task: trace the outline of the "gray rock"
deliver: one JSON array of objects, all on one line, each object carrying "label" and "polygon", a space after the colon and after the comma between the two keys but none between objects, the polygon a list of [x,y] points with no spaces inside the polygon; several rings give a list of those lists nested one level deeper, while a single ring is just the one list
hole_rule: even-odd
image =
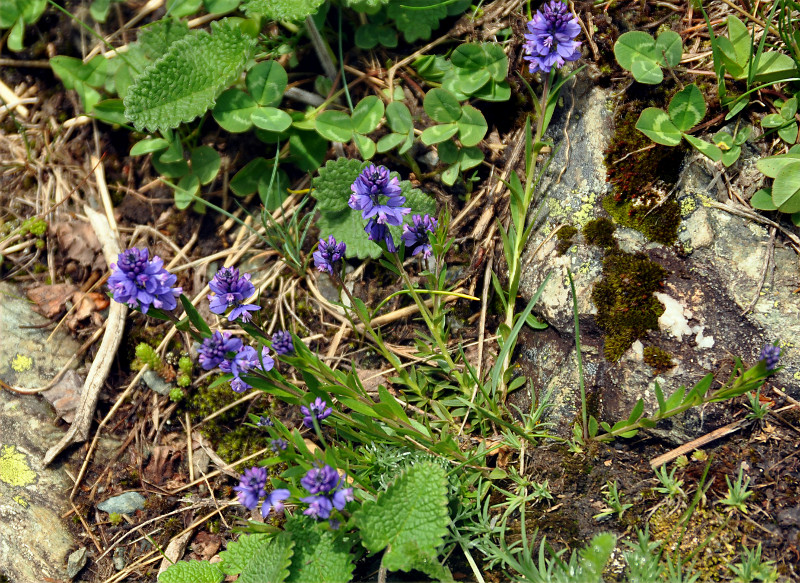
[{"label": "gray rock", "polygon": [[[786,367],[776,380],[793,393],[800,385],[800,357],[793,343],[800,333],[800,297],[792,293],[800,284],[797,255],[779,246],[775,251],[775,274],[762,291],[751,314],[741,315],[756,295],[767,252],[769,234],[763,226],[711,206],[719,192],[708,198],[713,177],[697,154],[688,155],[676,197],[683,209],[678,244],[669,247],[648,241],[638,232],[618,226],[615,237],[620,248],[628,252],[642,252],[669,272],[658,298],[667,308],[658,326],[613,364],[603,357],[604,331],[595,323],[597,311],[590,297],[594,285],[602,276],[603,250],[587,244],[579,234],[573,246],[563,257],[555,253],[555,241],[546,238],[559,224],[571,224],[579,228],[591,219],[608,216],[600,202],[609,191],[603,157],[613,132],[611,93],[579,81],[574,92],[575,104],[568,131],[571,148],[567,155],[564,124],[566,116],[555,118],[549,132],[559,148],[541,183],[543,206],[522,261],[521,294],[529,300],[550,272],[550,277],[535,312],[552,327],[544,332],[528,332],[521,336],[519,361],[538,397],[550,391],[553,405],[549,416],[561,435],[567,436],[580,408],[572,306],[566,269],[571,270],[576,284],[586,386],[596,416],[612,423],[628,416],[637,399],[643,398],[647,412],[656,409],[654,386],[657,381],[668,395],[681,385],[692,386],[708,374],[730,366],[732,354],[752,364],[766,341],[781,340],[785,350],[780,363]],[[659,424],[663,436],[677,443],[689,440],[731,420],[729,404],[721,402]],[[676,366],[658,375],[643,361],[643,346],[655,345],[670,353]],[[742,172],[734,186],[748,198],[752,191],[754,158],[740,161]],[[531,398],[519,390],[511,399],[524,411]]]},{"label": "gray rock", "polygon": [[114,567],[117,571],[122,571],[125,567],[126,563],[125,556],[125,551],[123,547],[115,548],[112,556],[112,560]]},{"label": "gray rock", "polygon": [[164,396],[168,396],[175,385],[165,382],[155,371],[149,370],[142,375],[142,379],[149,388],[159,394]]},{"label": "gray rock", "polygon": [[[48,447],[58,441],[64,433],[52,423],[56,417],[51,407],[41,397],[20,395],[6,390],[0,390],[0,574],[4,575],[13,583],[28,583],[48,578],[57,580],[66,577],[63,569],[69,554],[77,545],[59,517],[70,508],[66,501],[73,484],[59,464],[45,468],[41,461]],[[48,343],[49,330],[21,326],[38,326],[48,321],[32,311],[22,289],[0,282],[0,377],[6,384],[31,388],[45,385],[63,367],[79,347],[69,335],[59,333]]]},{"label": "gray rock", "polygon": [[87,547],[83,547],[70,554],[68,558],[66,573],[68,579],[73,579],[83,568],[87,562]]},{"label": "gray rock", "polygon": [[122,494],[108,499],[96,505],[99,510],[109,513],[124,514],[131,514],[144,508],[145,498],[140,494],[136,492],[126,492]]}]

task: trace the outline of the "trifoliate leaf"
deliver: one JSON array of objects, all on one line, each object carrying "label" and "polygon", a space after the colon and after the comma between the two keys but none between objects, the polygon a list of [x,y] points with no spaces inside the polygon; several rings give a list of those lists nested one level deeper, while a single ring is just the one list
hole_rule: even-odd
[{"label": "trifoliate leaf", "polygon": [[289,574],[289,568],[294,553],[295,541],[286,532],[275,536],[265,534],[243,535],[238,541],[229,543],[226,551],[220,553],[222,569],[226,575],[235,575],[239,574],[238,583],[282,583]]},{"label": "trifoliate leaf", "polygon": [[181,561],[173,564],[158,576],[158,583],[219,583],[224,580],[224,575],[216,564],[211,564],[207,562],[193,560],[191,561]]},{"label": "trifoliate leaf", "polygon": [[237,28],[226,23],[227,19],[211,24],[212,34],[201,31],[188,35],[170,45],[165,55],[144,71],[131,85],[124,100],[126,108],[125,115],[140,130],[146,128],[151,131],[174,128],[199,116],[214,105],[217,97],[238,78],[248,62],[256,41]]},{"label": "trifoliate leaf", "polygon": [[298,21],[305,19],[306,16],[313,14],[325,0],[246,0],[242,5],[242,9],[248,16],[257,15],[265,17],[271,20]]},{"label": "trifoliate leaf", "polygon": [[[323,529],[323,523],[318,523],[304,516],[298,516],[286,521],[286,532],[291,536],[295,546],[289,576],[285,583],[348,583],[351,579],[354,566],[350,552],[351,545],[345,541],[339,532]],[[272,581],[265,578],[263,581]]]},{"label": "trifoliate leaf", "polygon": [[447,478],[443,467],[428,462],[415,465],[409,468],[374,501],[367,501],[353,516],[360,531],[364,545],[372,554],[386,548],[382,564],[390,570],[410,570],[416,567],[422,557],[429,557],[435,560],[438,546],[442,544],[449,520],[447,508]]},{"label": "trifoliate leaf", "polygon": [[324,167],[320,168],[318,176],[312,180],[312,196],[317,199],[317,209],[323,212],[338,212],[349,208],[348,203],[351,193],[351,187],[360,173],[368,164],[354,159],[339,158],[335,160],[329,160]]}]

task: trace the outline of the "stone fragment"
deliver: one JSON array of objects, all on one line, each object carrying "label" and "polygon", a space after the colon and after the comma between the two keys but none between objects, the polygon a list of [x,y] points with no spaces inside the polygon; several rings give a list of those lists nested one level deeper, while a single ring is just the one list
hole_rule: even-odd
[{"label": "stone fragment", "polygon": [[110,514],[114,513],[119,514],[132,514],[144,508],[145,498],[140,494],[136,492],[126,492],[122,494],[108,499],[102,502],[97,505],[98,510],[106,512]]},{"label": "stone fragment", "polygon": [[87,547],[83,547],[70,554],[68,558],[66,574],[67,572],[67,578],[71,580],[83,569],[87,562]]}]

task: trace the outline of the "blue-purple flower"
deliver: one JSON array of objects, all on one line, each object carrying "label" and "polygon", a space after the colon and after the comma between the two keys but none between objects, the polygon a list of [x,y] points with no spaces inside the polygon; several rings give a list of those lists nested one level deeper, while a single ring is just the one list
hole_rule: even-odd
[{"label": "blue-purple flower", "polygon": [[766,344],[763,348],[759,356],[759,360],[765,361],[767,371],[773,371],[777,367],[781,351],[780,347],[769,344]]},{"label": "blue-purple flower", "polygon": [[241,375],[246,374],[252,370],[257,369],[268,371],[274,367],[274,360],[269,354],[269,348],[263,347],[260,360],[256,350],[250,346],[242,346],[233,358],[223,360],[219,365],[220,370],[224,372],[233,374],[234,378],[231,381],[231,387],[234,392],[240,393],[251,388],[251,386],[241,378]]},{"label": "blue-purple flower", "polygon": [[349,206],[355,210],[362,210],[362,219],[370,219],[375,217],[378,224],[383,225],[387,224],[398,226],[402,223],[404,215],[410,213],[410,209],[402,206],[406,199],[402,196],[399,181],[396,177],[390,177],[390,170],[383,166],[370,165],[364,169],[351,186],[352,194],[348,202]]},{"label": "blue-purple flower", "polygon": [[330,275],[334,275],[337,262],[341,260],[345,253],[346,249],[346,245],[344,242],[338,243],[332,235],[326,240],[321,238],[317,250],[313,254],[315,265],[320,272],[327,271]]},{"label": "blue-purple flower", "polygon": [[278,454],[281,452],[286,450],[288,446],[288,442],[281,438],[275,438],[270,441],[270,448],[273,453]]},{"label": "blue-purple flower", "polygon": [[241,476],[239,485],[233,488],[236,492],[240,503],[251,511],[257,506],[259,499],[266,495],[266,490],[267,473],[266,468],[256,466],[245,470],[244,474]]},{"label": "blue-purple flower", "polygon": [[131,248],[119,254],[117,262],[110,265],[112,272],[107,283],[115,301],[126,304],[132,308],[139,308],[143,313],[147,313],[151,305],[156,308],[168,311],[173,309],[177,306],[176,298],[183,290],[179,287],[173,287],[177,279],[176,275],[169,273],[163,266],[163,261],[158,255],[149,260],[149,249]]},{"label": "blue-purple flower", "polygon": [[328,465],[322,465],[309,470],[301,480],[301,485],[312,495],[299,499],[310,505],[303,513],[318,519],[328,519],[333,509],[341,511],[345,508],[346,503],[354,499],[352,488],[346,488],[342,487],[345,481],[334,468]]},{"label": "blue-purple flower", "polygon": [[251,312],[261,309],[258,305],[242,303],[255,293],[255,286],[250,282],[251,275],[246,273],[240,277],[238,269],[230,267],[223,267],[215,275],[209,283],[209,287],[213,293],[208,295],[210,311],[219,315],[223,314],[231,307],[228,317],[229,321],[234,321],[240,318],[242,322],[247,323],[253,318]]},{"label": "blue-purple flower", "polygon": [[392,253],[396,252],[396,247],[392,236],[386,224],[382,224],[371,218],[366,225],[365,230],[368,235],[368,239],[375,242],[384,241],[389,252]]},{"label": "blue-purple flower", "polygon": [[432,252],[432,247],[429,240],[429,234],[435,231],[438,225],[438,221],[427,214],[423,216],[419,215],[413,215],[412,219],[413,225],[404,224],[402,238],[404,244],[414,257],[421,253],[425,259],[430,256]]},{"label": "blue-purple flower", "polygon": [[326,464],[319,467],[315,467],[309,470],[301,480],[301,485],[312,494],[327,494],[336,489],[340,481],[339,473],[332,467]]},{"label": "blue-purple flower", "polygon": [[275,352],[277,354],[281,356],[291,354],[294,352],[294,347],[292,337],[289,331],[281,330],[275,332],[272,336],[272,348]]},{"label": "blue-purple flower", "polygon": [[273,427],[274,425],[274,421],[268,417],[264,416],[259,416],[259,420],[256,422],[256,426],[259,427]]},{"label": "blue-purple flower", "polygon": [[305,509],[303,513],[312,517],[318,520],[329,518],[333,507],[331,500],[326,496],[319,495],[300,498],[301,501],[309,504],[309,507]]},{"label": "blue-purple flower", "polygon": [[227,353],[232,352],[238,352],[242,347],[242,340],[236,337],[231,337],[231,333],[215,331],[211,337],[204,339],[202,344],[198,350],[200,364],[204,370],[210,370],[220,365],[226,358]]},{"label": "blue-purple flower", "polygon": [[328,407],[326,402],[322,398],[318,397],[307,406],[301,406],[301,412],[304,416],[303,423],[307,428],[314,428],[313,420],[321,421],[328,417],[332,412],[332,408]]},{"label": "blue-purple flower", "polygon": [[530,34],[525,34],[524,50],[525,54],[524,59],[530,62],[529,69],[532,74],[538,71],[549,73],[554,66],[560,68],[568,61],[576,61],[580,56],[580,42],[574,40],[581,31],[577,18],[570,13],[566,5],[558,0],[549,0],[541,8],[527,24]]},{"label": "blue-purple flower", "polygon": [[289,498],[291,494],[288,489],[275,489],[266,497],[262,505],[261,510],[262,517],[266,519],[270,512],[273,508],[277,516],[283,513],[284,507],[283,501]]}]

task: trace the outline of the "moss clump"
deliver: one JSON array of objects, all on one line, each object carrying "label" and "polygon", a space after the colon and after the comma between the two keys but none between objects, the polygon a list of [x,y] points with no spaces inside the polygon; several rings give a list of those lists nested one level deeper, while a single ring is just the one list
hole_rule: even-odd
[{"label": "moss clump", "polygon": [[608,196],[603,202],[603,206],[610,215],[619,223],[627,227],[635,229],[642,233],[650,240],[666,245],[672,245],[676,240],[681,218],[681,207],[675,200],[670,199],[658,204],[639,204],[631,201],[617,202],[614,197]]},{"label": "moss clump", "polygon": [[606,332],[604,351],[606,358],[611,361],[617,361],[634,341],[645,336],[649,330],[658,329],[658,319],[664,311],[664,306],[653,296],[653,292],[657,291],[666,275],[666,270],[652,261],[643,253],[631,254],[613,248],[603,260],[603,279],[595,284],[592,294],[592,299],[598,311],[597,322]]},{"label": "moss clump", "polygon": [[557,254],[560,256],[564,254],[572,245],[574,236],[578,233],[578,229],[571,225],[565,225],[556,232],[556,237],[558,241],[556,248]]},{"label": "moss clump", "polygon": [[672,355],[660,348],[655,346],[648,346],[644,348],[644,362],[653,368],[657,372],[663,372],[675,366],[675,364],[672,360]]},{"label": "moss clump", "polygon": [[616,242],[613,236],[616,228],[612,222],[604,218],[600,218],[587,222],[583,229],[583,233],[587,243],[604,248],[616,247]]}]

